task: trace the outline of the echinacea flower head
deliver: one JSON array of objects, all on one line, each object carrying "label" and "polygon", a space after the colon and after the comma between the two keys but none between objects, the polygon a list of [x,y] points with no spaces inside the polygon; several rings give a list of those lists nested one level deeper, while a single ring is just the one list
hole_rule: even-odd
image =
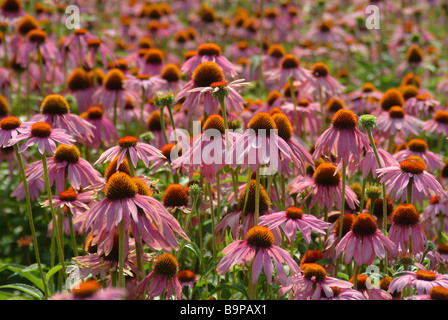
[{"label": "echinacea flower head", "polygon": [[414,205],[410,204],[401,204],[396,207],[391,216],[392,224],[388,232],[388,237],[398,246],[400,251],[406,252],[408,250],[414,255],[423,252],[427,249],[427,237],[423,228],[419,225],[420,215]]},{"label": "echinacea flower head", "polygon": [[266,226],[270,229],[280,227],[287,236],[289,241],[294,241],[298,230],[302,233],[304,238],[307,243],[311,243],[311,233],[314,232],[322,234],[326,234],[325,230],[329,227],[330,224],[319,219],[311,215],[303,213],[303,209],[296,207],[290,207],[283,211],[261,216],[259,221],[259,225]]},{"label": "echinacea flower head", "polygon": [[23,152],[31,146],[37,144],[39,152],[43,155],[46,152],[53,155],[56,151],[56,143],[71,145],[75,140],[62,129],[53,129],[48,123],[44,122],[36,122],[29,127],[29,131],[22,133],[18,135],[14,138],[10,140],[8,146],[12,146],[20,141],[27,139],[27,141],[19,148],[19,152]]},{"label": "echinacea flower head", "polygon": [[268,71],[268,79],[274,80],[278,81],[278,85],[281,89],[291,78],[295,81],[302,83],[311,79],[310,71],[300,66],[300,62],[296,56],[292,54],[287,54],[283,56],[279,66],[275,69]]},{"label": "echinacea flower head", "polygon": [[117,288],[103,288],[100,281],[93,279],[89,279],[82,282],[73,288],[72,288],[70,292],[62,293],[58,293],[49,298],[51,300],[124,300],[126,297],[126,293],[123,289]]},{"label": "echinacea flower head", "polygon": [[222,50],[217,44],[213,43],[204,43],[199,45],[197,49],[196,54],[186,61],[181,67],[181,72],[191,75],[194,71],[200,64],[208,61],[216,63],[223,71],[227,75],[234,78],[237,74],[235,66],[229,61],[228,61],[226,57],[222,55]]},{"label": "echinacea flower head", "polygon": [[392,201],[401,199],[401,202],[405,202],[407,195],[406,188],[412,188],[412,198],[407,200],[414,205],[416,202],[423,203],[423,196],[430,199],[436,194],[441,195],[445,194],[443,188],[434,176],[426,171],[426,166],[423,160],[416,156],[412,156],[392,166],[375,170],[380,178],[381,183],[385,183],[387,192],[390,196]]},{"label": "echinacea flower head", "polygon": [[[289,192],[291,194],[297,194],[298,200],[300,197],[302,192],[309,189],[309,192],[303,200],[307,201],[307,199],[311,198],[309,205],[310,208],[318,203],[320,208],[326,208],[330,211],[335,204],[339,207],[341,203],[342,190],[341,173],[333,164],[324,162],[318,165],[315,170],[311,179],[304,179],[292,183]],[[345,199],[346,203],[350,208],[354,209],[359,205],[359,201],[353,190],[347,185],[345,187]]]},{"label": "echinacea flower head", "polygon": [[372,285],[370,278],[365,274],[358,274],[355,281],[353,277],[351,277],[350,282],[353,283],[356,281],[357,289],[358,292],[362,293],[364,297],[368,300],[392,300],[392,295],[386,291],[381,288],[378,288]]},{"label": "echinacea flower head", "polygon": [[147,298],[151,300],[165,292],[166,294],[166,299],[172,298],[171,297],[174,292],[176,300],[181,300],[182,286],[177,276],[179,265],[177,259],[169,253],[164,253],[159,255],[154,262],[152,272],[147,276],[138,284],[137,291],[140,295],[146,294]]},{"label": "echinacea flower head", "polygon": [[197,66],[192,75],[191,79],[177,95],[175,99],[179,100],[185,98],[180,111],[188,110],[189,115],[195,111],[195,107],[199,102],[203,103],[205,112],[210,115],[218,113],[220,103],[217,95],[222,93],[226,105],[226,109],[240,112],[245,101],[236,91],[236,89],[250,84],[241,79],[235,80],[229,83],[225,81],[225,76],[223,70],[214,61],[206,61]]},{"label": "echinacea flower head", "polygon": [[34,123],[23,123],[18,117],[12,116],[8,116],[0,120],[0,147],[4,148],[8,146],[10,140],[14,138],[14,139],[19,135],[28,131],[28,127]]},{"label": "echinacea flower head", "polygon": [[[89,162],[82,158],[79,149],[74,145],[69,145],[61,144],[56,149],[52,157],[47,159],[47,164],[49,175],[49,181],[51,185],[55,184],[57,193],[65,190],[65,183],[67,178],[69,180],[73,188],[77,191],[90,185],[101,182],[100,176],[99,172],[95,170]],[[26,172],[28,179],[34,180],[40,177],[44,174],[41,160],[28,165]]]},{"label": "echinacea flower head", "polygon": [[96,164],[103,162],[108,162],[115,159],[118,155],[117,168],[123,161],[128,154],[135,169],[137,166],[138,159],[142,160],[146,167],[149,167],[149,162],[158,158],[164,158],[164,157],[160,150],[148,144],[141,142],[139,142],[137,138],[132,136],[127,136],[119,139],[118,142],[118,146],[112,147],[107,150],[103,153],[95,163]]},{"label": "echinacea flower head", "polygon": [[312,76],[310,80],[306,85],[310,87],[311,92],[319,92],[320,89],[324,95],[329,97],[330,96],[336,96],[341,93],[344,88],[335,78],[330,75],[330,71],[328,67],[325,63],[321,62],[316,62],[310,69],[310,73]]},{"label": "echinacea flower head", "polygon": [[418,295],[428,294],[433,287],[442,287],[448,290],[448,275],[440,273],[434,270],[427,270],[423,265],[419,264],[415,264],[418,270],[412,271],[405,271],[401,273],[396,274],[391,282],[389,286],[389,292],[401,292],[406,287],[411,288],[415,288]]},{"label": "echinacea flower head", "polygon": [[440,110],[436,111],[431,119],[425,122],[422,126],[422,130],[428,132],[435,133],[433,134],[448,136],[448,111],[444,110]]},{"label": "echinacea flower head", "polygon": [[443,157],[440,155],[430,151],[428,144],[425,140],[418,138],[414,138],[409,141],[406,145],[406,149],[398,152],[393,155],[398,161],[402,161],[412,156],[417,156],[422,159],[427,166],[429,171],[433,173],[435,169],[441,169],[443,166]]},{"label": "echinacea flower head", "polygon": [[288,285],[282,288],[280,292],[282,295],[291,290],[292,299],[297,300],[318,300],[323,296],[327,298],[332,298],[339,291],[331,289],[335,287],[342,289],[351,289],[353,285],[349,282],[328,276],[324,267],[316,263],[306,263],[302,265],[300,272],[290,279]]},{"label": "echinacea flower head", "polygon": [[347,264],[353,259],[358,266],[364,264],[371,265],[376,256],[382,260],[385,256],[386,250],[392,257],[397,255],[397,248],[393,242],[385,236],[382,232],[378,230],[376,220],[368,213],[361,213],[354,218],[350,231],[338,242],[335,248],[337,257],[343,255]]},{"label": "echinacea flower head", "polygon": [[339,166],[343,162],[346,166],[353,160],[356,164],[361,158],[364,150],[368,150],[370,147],[369,140],[367,136],[357,128],[358,124],[358,118],[351,110],[345,109],[341,109],[332,117],[332,126],[323,133],[318,139],[315,144],[315,150],[313,154],[314,160],[319,159],[323,154],[331,158],[332,153],[336,158],[336,162]]},{"label": "echinacea flower head", "polygon": [[404,107],[405,100],[402,94],[398,89],[392,88],[385,92],[381,98],[380,102],[380,106],[383,111],[389,111],[390,108],[395,106]]},{"label": "echinacea flower head", "polygon": [[56,94],[49,94],[43,101],[41,105],[40,112],[31,118],[31,121],[36,122],[47,122],[52,128],[63,129],[75,139],[86,140],[91,140],[93,135],[93,130],[94,126],[79,116],[75,114],[70,113],[70,107],[66,99],[62,95]]},{"label": "echinacea flower head", "polygon": [[162,203],[170,212],[174,213],[178,209],[184,212],[189,203],[189,195],[186,188],[179,184],[169,184],[165,190],[162,196]]},{"label": "echinacea flower head", "polygon": [[234,265],[242,264],[243,267],[252,263],[252,273],[251,277],[252,283],[256,283],[262,269],[263,269],[267,277],[268,283],[271,284],[272,282],[273,269],[272,260],[274,260],[278,278],[281,284],[286,284],[287,276],[282,264],[286,263],[290,270],[291,275],[297,273],[299,269],[297,264],[285,250],[274,245],[274,235],[267,227],[261,226],[254,226],[248,231],[244,240],[240,240],[233,242],[224,248],[222,252],[225,256],[218,264],[217,269],[218,273],[224,274],[230,270]]}]

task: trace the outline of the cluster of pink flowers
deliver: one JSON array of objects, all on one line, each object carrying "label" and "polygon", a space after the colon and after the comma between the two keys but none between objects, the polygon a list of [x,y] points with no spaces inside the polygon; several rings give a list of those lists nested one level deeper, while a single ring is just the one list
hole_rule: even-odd
[{"label": "cluster of pink flowers", "polygon": [[[18,0],[3,0],[0,6],[0,60],[0,161],[8,164],[8,188],[3,188],[28,214],[35,259],[42,282],[42,298],[55,300],[168,299],[244,299],[346,300],[448,299],[448,142],[448,86],[438,73],[447,73],[447,60],[434,51],[446,41],[433,36],[423,9],[415,5],[407,17],[390,0],[379,3],[400,27],[380,33],[359,27],[364,4],[358,1],[323,3],[307,0],[299,7],[288,1],[281,4],[263,0],[240,5],[232,12],[219,1],[139,1],[80,2],[82,15],[96,18],[73,30],[62,27],[64,7],[37,3],[32,11]],[[36,229],[51,239],[51,261],[39,253],[47,249],[37,241]],[[61,263],[59,278],[44,273],[46,265]],[[65,284],[75,276],[81,281],[71,288]],[[388,70],[393,57],[398,67]],[[447,16],[434,16],[443,23]],[[442,8],[438,0],[430,4]]]}]

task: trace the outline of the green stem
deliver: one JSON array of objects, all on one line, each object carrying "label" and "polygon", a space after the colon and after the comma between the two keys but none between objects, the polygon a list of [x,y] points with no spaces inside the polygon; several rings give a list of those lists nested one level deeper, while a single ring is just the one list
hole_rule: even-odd
[{"label": "green stem", "polygon": [[254,221],[254,225],[258,225],[258,220],[260,212],[259,213],[260,203],[260,169],[261,168],[257,167],[256,172],[256,179],[255,198],[255,204]]},{"label": "green stem", "polygon": [[137,131],[137,137],[141,133],[144,127],[144,121],[143,116],[145,103],[146,91],[144,87],[142,87],[141,103],[140,110],[140,118],[139,125]]},{"label": "green stem", "polygon": [[30,228],[32,234],[34,251],[37,264],[44,288],[45,298],[48,298],[48,294],[47,281],[44,275],[40,258],[39,249],[35,228],[34,224],[34,220],[32,210],[30,197],[28,185],[26,178],[24,164],[21,155],[18,150],[18,145],[15,143],[14,148],[17,158],[19,165],[21,177],[24,186],[27,210]]},{"label": "green stem", "polygon": [[353,273],[353,289],[356,290],[357,290],[357,281],[359,269],[359,266],[355,263],[357,262],[354,262]]},{"label": "green stem", "polygon": [[[294,108],[294,121],[297,134],[299,131],[299,125],[297,107],[297,100],[295,92],[293,83],[294,81],[293,77],[290,77],[288,81],[289,81],[290,87],[290,93],[292,101]],[[301,129],[305,130],[305,126]]]},{"label": "green stem", "polygon": [[[53,228],[55,231],[56,242],[58,251],[59,259],[62,267],[64,280],[67,278],[65,272],[66,268],[65,266],[63,249],[62,242],[62,237],[59,231],[58,224],[55,211],[53,204],[52,197],[52,193],[49,181],[48,168],[45,154],[41,155],[42,160],[42,164],[44,171],[44,177],[49,205],[52,219],[53,223]],[[64,223],[61,220],[60,223]]]},{"label": "green stem", "polygon": [[45,76],[43,64],[43,57],[38,46],[38,51],[37,49],[38,54],[38,58],[39,70],[41,78],[41,94],[43,100],[45,97]]},{"label": "green stem", "polygon": [[160,118],[161,126],[166,143],[170,142],[169,141],[166,131],[166,127],[164,115],[164,107],[166,106],[161,106],[160,109]]},{"label": "green stem", "polygon": [[343,218],[345,210],[345,197],[346,177],[346,165],[344,159],[342,161],[342,183],[341,202],[340,216],[339,235],[339,240],[343,239],[342,238],[343,226]]},{"label": "green stem", "polygon": [[78,256],[78,252],[77,247],[76,237],[74,232],[73,221],[72,213],[70,211],[68,214],[68,218],[69,222],[70,232],[72,243],[72,245],[74,256]]},{"label": "green stem", "polygon": [[124,252],[125,245],[124,241],[126,240],[125,237],[124,223],[122,219],[119,224],[119,257],[118,268],[119,266],[118,275],[118,284],[120,288],[125,288],[125,284],[124,269],[124,259],[125,261]]},{"label": "green stem", "polygon": [[228,135],[228,126],[227,117],[227,113],[225,105],[224,96],[220,95],[219,94],[219,99],[218,97],[221,106],[221,110],[224,123],[225,132],[225,136],[226,148],[228,149],[230,146]]}]

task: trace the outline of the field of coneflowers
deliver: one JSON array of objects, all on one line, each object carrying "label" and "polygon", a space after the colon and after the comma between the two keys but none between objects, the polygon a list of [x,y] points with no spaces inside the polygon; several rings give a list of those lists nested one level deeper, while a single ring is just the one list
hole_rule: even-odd
[{"label": "field of coneflowers", "polygon": [[416,1],[310,0],[293,1],[180,0],[70,1],[0,0],[0,300],[215,300],[219,301],[276,300],[448,300],[448,3],[443,0]]}]

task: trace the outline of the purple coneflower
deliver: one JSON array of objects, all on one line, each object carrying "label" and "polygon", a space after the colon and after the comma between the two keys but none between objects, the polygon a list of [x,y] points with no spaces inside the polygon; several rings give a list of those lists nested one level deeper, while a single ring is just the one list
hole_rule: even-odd
[{"label": "purple coneflower", "polygon": [[291,78],[295,81],[298,81],[299,83],[303,83],[311,80],[311,76],[310,71],[304,68],[300,67],[299,61],[295,55],[291,54],[288,54],[283,57],[279,67],[275,69],[267,71],[268,79],[278,81],[278,85],[281,89]]},{"label": "purple coneflower", "polygon": [[36,122],[29,127],[27,132],[22,133],[18,135],[14,138],[10,140],[7,146],[11,146],[23,140],[28,139],[19,149],[19,152],[23,152],[29,147],[37,143],[39,151],[42,155],[45,154],[45,151],[53,155],[56,151],[56,142],[61,144],[70,145],[76,141],[69,135],[68,135],[64,129],[55,129],[51,127],[48,123],[44,122]]},{"label": "purple coneflower", "polygon": [[382,232],[378,230],[376,220],[368,213],[361,213],[354,218],[350,231],[336,244],[336,257],[344,255],[346,265],[353,259],[358,266],[362,266],[364,264],[371,265],[376,257],[384,260],[386,251],[393,257],[397,255],[397,248],[393,242],[385,236]]},{"label": "purple coneflower", "polygon": [[406,113],[402,107],[398,106],[393,106],[386,112],[382,112],[378,117],[378,125],[377,129],[379,134],[386,137],[390,137],[399,133],[406,137],[410,134],[419,135],[421,129],[420,128],[424,122],[415,117],[410,115]]},{"label": "purple coneflower", "polygon": [[423,196],[429,199],[435,195],[440,195],[444,194],[443,188],[433,175],[427,172],[425,164],[420,158],[413,156],[410,157],[392,166],[378,169],[376,171],[381,180],[380,182],[385,184],[387,192],[390,196],[392,201],[401,199],[400,202],[405,202],[406,198],[408,202],[414,204],[418,201],[422,206],[423,202]]},{"label": "purple coneflower", "polygon": [[105,162],[109,162],[118,156],[117,167],[121,164],[126,157],[129,156],[134,167],[137,168],[138,159],[142,160],[146,167],[149,167],[149,162],[156,159],[164,157],[160,150],[148,144],[141,142],[139,142],[137,138],[132,136],[126,136],[128,137],[123,137],[118,140],[118,146],[112,147],[102,153],[98,160],[94,164]]},{"label": "purple coneflower", "polygon": [[192,57],[185,62],[181,67],[181,71],[191,76],[196,69],[201,63],[206,62],[215,62],[223,71],[227,75],[231,77],[235,77],[237,75],[236,68],[231,62],[226,59],[222,54],[221,48],[217,45],[213,43],[205,43],[198,46],[197,50],[197,54]]},{"label": "purple coneflower", "polygon": [[289,268],[291,275],[299,272],[299,268],[297,264],[291,257],[288,252],[274,244],[274,236],[268,228],[263,226],[255,226],[248,231],[244,240],[238,240],[233,242],[224,248],[222,252],[225,256],[216,267],[219,274],[224,274],[230,270],[233,266],[240,264],[244,266],[248,264],[252,264],[251,282],[255,284],[259,277],[262,268],[267,276],[267,282],[271,285],[272,281],[273,269],[272,260],[274,260],[278,278],[281,284],[285,285],[287,281],[287,275],[282,264],[285,263]]},{"label": "purple coneflower", "polygon": [[64,96],[57,94],[52,94],[47,96],[41,104],[40,113],[35,115],[31,119],[32,122],[45,122],[55,128],[63,129],[75,139],[86,140],[84,139],[90,140],[93,135],[92,128],[93,130],[93,125],[88,122],[77,115],[70,113],[70,107]]},{"label": "purple coneflower", "polygon": [[29,31],[27,35],[27,40],[20,45],[17,55],[17,62],[26,67],[29,63],[29,55],[32,53],[37,53],[40,57],[44,59],[45,63],[49,63],[49,62],[58,58],[59,53],[55,45],[47,36],[46,32],[42,30],[38,29],[34,29]]},{"label": "purple coneflower", "polygon": [[442,287],[448,290],[448,275],[439,273],[433,270],[427,270],[423,265],[419,264],[414,264],[418,269],[415,271],[406,271],[402,273],[397,274],[392,281],[389,286],[389,292],[393,293],[396,291],[401,292],[405,287],[409,287],[417,289],[417,294],[421,295],[430,293],[430,292],[433,287]]},{"label": "purple coneflower", "polygon": [[435,100],[431,95],[427,94],[419,94],[414,97],[407,99],[404,106],[405,112],[413,116],[425,118],[429,116],[433,113],[435,108],[439,105],[439,101]]},{"label": "purple coneflower", "polygon": [[[363,274],[359,274],[356,278],[356,290],[360,292],[367,300],[392,300],[392,295],[387,292],[380,287],[380,288],[373,286],[370,279],[367,275]],[[355,283],[354,282],[353,276],[350,280],[351,283]]]},{"label": "purple coneflower", "polygon": [[[72,146],[61,144],[56,148],[53,157],[47,158],[47,164],[49,176],[49,181],[51,185],[55,184],[57,192],[62,192],[65,188],[66,179],[68,179],[75,190],[79,190],[87,187],[93,184],[101,182],[100,173],[94,169],[90,163],[82,158],[77,147],[73,145]],[[44,174],[44,170],[42,166],[42,161],[36,161],[36,162],[29,164],[26,170],[26,174],[29,180],[33,180],[39,178]]]},{"label": "purple coneflower", "polygon": [[391,241],[395,243],[400,251],[404,252],[409,251],[414,255],[423,252],[427,249],[427,237],[424,230],[419,223],[420,215],[416,208],[411,204],[399,204],[392,213],[392,224],[388,232],[388,236]]},{"label": "purple coneflower", "polygon": [[425,131],[433,133],[437,135],[448,136],[448,111],[442,110],[437,110],[433,116],[433,118],[425,122],[422,126],[422,130]]},{"label": "purple coneflower", "polygon": [[261,216],[259,222],[259,226],[266,226],[270,229],[274,229],[280,227],[283,233],[287,236],[288,242],[294,242],[296,235],[298,229],[301,232],[307,244],[311,242],[311,232],[314,232],[322,234],[326,233],[325,229],[329,227],[330,223],[325,222],[309,214],[304,214],[302,208],[290,207],[283,211]]},{"label": "purple coneflower", "polygon": [[117,288],[102,288],[101,283],[94,279],[88,279],[72,289],[70,292],[64,293],[56,293],[48,299],[53,300],[124,300],[126,297],[126,293],[124,290]]},{"label": "purple coneflower", "polygon": [[331,158],[333,154],[336,158],[336,162],[339,166],[341,163],[347,165],[352,161],[356,163],[360,161],[364,150],[368,150],[370,146],[368,137],[357,128],[358,122],[357,116],[351,110],[341,109],[332,117],[332,126],[323,133],[318,139],[315,144],[315,150],[313,154],[313,159],[319,159],[323,154]]},{"label": "purple coneflower", "polygon": [[82,112],[86,111],[91,105],[91,101],[94,90],[95,90],[91,82],[88,73],[84,69],[80,68],[75,68],[70,74],[67,79],[67,83],[68,91],[74,95],[76,99],[77,103],[78,111]]},{"label": "purple coneflower", "polygon": [[406,145],[406,149],[399,151],[392,156],[400,162],[412,156],[417,156],[422,159],[427,166],[428,167],[428,171],[432,172],[436,169],[441,169],[443,166],[443,158],[441,155],[431,152],[429,149],[428,143],[422,139],[414,138],[409,141]]},{"label": "purple coneflower", "polygon": [[169,299],[172,295],[174,293],[176,299],[180,301],[182,293],[182,286],[178,279],[177,274],[179,267],[178,262],[174,256],[169,253],[163,253],[157,257],[157,258],[154,262],[152,272],[147,276],[138,284],[137,291],[139,295],[146,294],[151,300],[158,296],[165,295],[165,299]]},{"label": "purple coneflower", "polygon": [[[297,194],[298,201],[302,192],[309,189],[309,194],[302,200],[306,201],[308,198],[312,198],[309,204],[310,209],[317,203],[321,209],[326,208],[331,211],[335,203],[339,208],[341,205],[342,189],[341,174],[333,164],[329,163],[321,163],[315,170],[312,178],[298,180],[295,183],[291,184],[289,192],[291,194]],[[345,187],[345,200],[350,208],[354,209],[359,205],[359,201],[353,190],[347,185]]]},{"label": "purple coneflower", "polygon": [[98,106],[92,106],[87,109],[85,113],[81,114],[81,117],[93,125],[94,127],[92,130],[93,136],[91,141],[85,141],[86,145],[97,148],[101,146],[100,145],[108,147],[115,143],[118,139],[118,135],[116,127],[113,125],[112,121],[107,118],[104,114],[102,108]]},{"label": "purple coneflower", "polygon": [[25,133],[29,131],[29,127],[34,123],[32,122],[23,122],[18,118],[14,116],[8,116],[0,120],[0,147],[4,148],[8,145],[10,140],[17,137],[19,135]]},{"label": "purple coneflower", "polygon": [[328,276],[324,267],[316,263],[306,263],[302,265],[300,272],[290,279],[288,285],[280,289],[280,294],[282,295],[291,290],[291,298],[295,300],[320,300],[321,296],[328,298],[334,297],[335,292],[332,288],[336,287],[340,289],[351,289],[354,285],[347,281],[331,277]]}]

